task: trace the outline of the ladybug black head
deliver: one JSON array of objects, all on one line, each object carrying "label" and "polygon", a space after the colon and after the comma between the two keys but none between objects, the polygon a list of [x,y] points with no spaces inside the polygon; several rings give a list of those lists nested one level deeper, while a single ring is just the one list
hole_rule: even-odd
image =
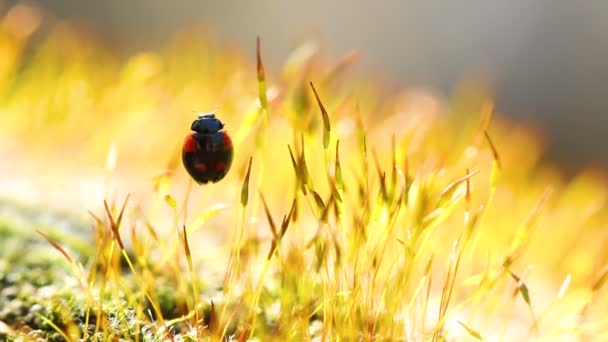
[{"label": "ladybug black head", "polygon": [[204,134],[215,133],[223,129],[224,125],[220,120],[216,118],[214,113],[206,113],[202,114],[199,114],[198,119],[193,122],[190,129],[198,133]]}]

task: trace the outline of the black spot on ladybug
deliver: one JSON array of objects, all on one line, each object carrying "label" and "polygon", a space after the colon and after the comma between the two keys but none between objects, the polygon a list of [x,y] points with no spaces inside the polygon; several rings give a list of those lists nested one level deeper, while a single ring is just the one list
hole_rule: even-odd
[{"label": "black spot on ladybug", "polygon": [[[214,183],[219,181],[225,177],[229,170],[233,159],[233,148],[231,140],[227,133],[223,131],[224,125],[221,121],[216,118],[214,114],[202,114],[192,124],[191,129],[195,132],[190,134],[191,138],[186,140],[182,149],[182,160],[185,168],[192,178],[199,184]],[[192,149],[192,141],[189,139],[193,139],[197,147],[196,149]]]}]

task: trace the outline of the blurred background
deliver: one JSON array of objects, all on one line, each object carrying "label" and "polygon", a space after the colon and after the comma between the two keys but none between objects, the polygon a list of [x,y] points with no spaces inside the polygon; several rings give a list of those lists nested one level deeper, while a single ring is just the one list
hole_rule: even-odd
[{"label": "blurred background", "polygon": [[605,135],[608,130],[608,4],[606,0],[590,0],[583,2],[562,0],[506,1],[470,0],[457,2],[392,0],[386,1],[327,1],[315,0],[290,2],[273,0],[243,1],[217,1],[185,0],[173,2],[162,0],[112,0],[83,2],[78,0],[32,1],[62,18],[72,18],[89,22],[107,39],[119,45],[127,52],[154,49],[164,43],[177,31],[192,24],[244,50],[252,51],[256,35],[262,36],[267,69],[278,70],[292,48],[305,39],[317,39],[328,53],[338,55],[354,50],[361,51],[360,71],[383,75],[396,86],[420,87],[448,95],[466,77],[479,77],[495,91],[497,110],[519,121],[529,122],[545,132],[548,158],[559,162],[571,172],[589,164],[608,164]]}]

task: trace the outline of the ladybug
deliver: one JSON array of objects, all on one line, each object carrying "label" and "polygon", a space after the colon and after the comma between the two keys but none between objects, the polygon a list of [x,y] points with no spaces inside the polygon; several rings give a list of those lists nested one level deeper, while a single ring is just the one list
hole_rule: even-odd
[{"label": "ladybug", "polygon": [[182,149],[182,160],[185,168],[192,178],[199,184],[205,184],[209,182],[215,183],[223,179],[230,169],[233,157],[233,149],[232,140],[226,132],[221,130],[225,127],[220,120],[216,118],[214,113],[205,113],[198,116],[191,126],[191,131],[185,138]]}]

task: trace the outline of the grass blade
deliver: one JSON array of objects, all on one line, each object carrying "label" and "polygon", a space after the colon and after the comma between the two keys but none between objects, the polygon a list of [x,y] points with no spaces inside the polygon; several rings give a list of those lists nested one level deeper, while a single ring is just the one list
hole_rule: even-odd
[{"label": "grass blade", "polygon": [[495,189],[502,166],[501,160],[497,150],[494,144],[487,131],[484,132],[485,137],[491,149],[494,160],[492,166],[491,176],[490,180],[491,188]]},{"label": "grass blade", "polygon": [[187,229],[188,235],[193,233],[200,228],[211,218],[217,214],[221,211],[227,208],[227,206],[222,204],[216,204],[209,207],[203,212],[194,219],[189,225]]},{"label": "grass blade", "polygon": [[335,167],[335,176],[336,184],[339,190],[342,192],[344,191],[344,183],[342,174],[342,170],[340,162],[339,153],[339,148],[340,144],[339,143],[339,138],[336,142],[336,146]]},{"label": "grass blade", "polygon": [[262,201],[267,219],[269,223],[272,234],[274,238],[277,238],[277,229],[269,209],[266,201],[261,191],[260,190],[259,194]]},{"label": "grass blade", "polygon": [[471,336],[481,341],[483,341],[484,340],[480,333],[473,329],[468,326],[462,322],[461,321],[457,321]]},{"label": "grass blade", "polygon": [[508,270],[508,271],[512,278],[516,281],[517,285],[517,288],[521,295],[523,299],[530,307],[531,303],[531,302],[528,288],[521,278],[512,272],[512,271]]},{"label": "grass blade", "polygon": [[265,79],[265,72],[261,56],[261,46],[260,39],[261,38],[257,37],[256,44],[256,50],[257,70],[258,88],[260,104],[262,109],[267,116],[268,104],[267,93],[267,89]]},{"label": "grass blade", "polygon": [[241,203],[243,207],[246,207],[248,203],[249,186],[249,182],[252,163],[252,157],[250,157],[246,174],[245,178],[243,182],[241,193]]},{"label": "grass blade", "polygon": [[325,150],[327,150],[329,146],[331,128],[330,125],[329,117],[324,105],[323,104],[312,82],[310,82],[310,84],[314,93],[317,102],[321,111],[322,116],[323,120],[324,129],[323,134],[323,145]]},{"label": "grass blade", "polygon": [[53,321],[39,313],[36,312],[37,317],[39,318],[54,329],[57,333],[61,335],[61,336],[64,340],[69,342],[73,341],[75,341],[71,338],[54,323]]},{"label": "grass blade", "polygon": [[75,266],[75,263],[73,259],[61,245],[47,234],[38,229],[35,231],[41,236],[46,239],[49,243],[63,255],[70,264]]}]

